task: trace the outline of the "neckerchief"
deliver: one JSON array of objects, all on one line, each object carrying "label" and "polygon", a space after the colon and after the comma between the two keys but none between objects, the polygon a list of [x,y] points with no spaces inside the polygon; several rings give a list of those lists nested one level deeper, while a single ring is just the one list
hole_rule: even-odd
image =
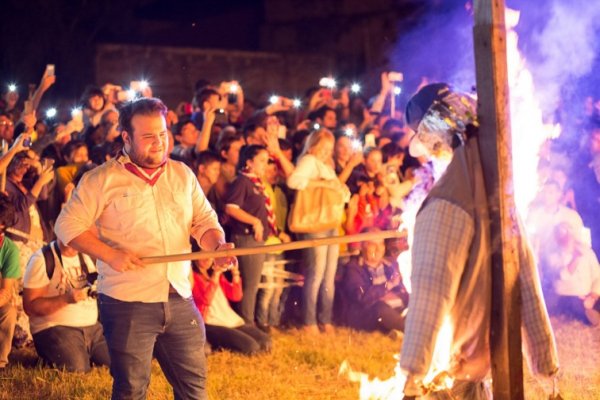
[{"label": "neckerchief", "polygon": [[125,169],[152,186],[156,183],[159,178],[164,172],[166,169],[166,162],[163,163],[150,174],[146,172],[143,168],[132,162],[128,154],[123,150],[123,153],[119,156],[118,161],[122,163]]},{"label": "neckerchief", "polygon": [[272,232],[276,237],[278,234],[275,216],[273,208],[270,197],[266,193],[265,188],[261,181],[259,177],[245,169],[243,169],[240,173],[251,181],[258,190],[265,198],[265,205],[267,212],[267,216],[268,222]]}]

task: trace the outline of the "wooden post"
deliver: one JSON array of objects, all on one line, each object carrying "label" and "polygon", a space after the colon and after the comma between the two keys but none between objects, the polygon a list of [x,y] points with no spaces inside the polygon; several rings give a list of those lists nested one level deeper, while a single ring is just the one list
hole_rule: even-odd
[{"label": "wooden post", "polygon": [[490,341],[494,400],[518,400],[524,398],[521,344],[521,326],[518,249],[519,231],[517,225],[512,174],[510,115],[506,44],[505,15],[504,0],[476,0],[474,4],[475,19],[474,30],[474,40],[478,101],[478,114],[480,126],[480,150],[490,211],[491,225],[492,260],[492,312]]}]

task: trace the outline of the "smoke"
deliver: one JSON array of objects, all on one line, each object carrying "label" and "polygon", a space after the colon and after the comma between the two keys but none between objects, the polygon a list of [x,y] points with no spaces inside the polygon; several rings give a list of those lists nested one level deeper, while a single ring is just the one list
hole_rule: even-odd
[{"label": "smoke", "polygon": [[[600,51],[600,2],[585,0],[541,0],[525,1],[508,0],[506,6],[521,11],[521,19],[517,29],[520,49],[533,74],[538,98],[546,116],[552,116],[562,100],[577,102],[576,106],[581,107],[585,95],[596,94],[595,89],[600,87],[600,65],[597,55]],[[389,58],[392,69],[403,71],[405,78],[405,93],[409,95],[414,92],[422,77],[427,77],[430,82],[444,81],[463,91],[469,91],[476,84],[473,49],[473,17],[470,4],[467,0],[430,1],[416,24],[407,31],[401,32]]]},{"label": "smoke", "polygon": [[580,79],[592,72],[597,54],[598,31],[600,27],[600,3],[596,1],[578,0],[565,1],[561,0],[555,0],[550,4],[544,4],[549,10],[549,17],[544,27],[539,31],[535,32],[528,38],[530,45],[535,48],[536,53],[530,63],[536,84],[536,90],[540,104],[545,115],[550,115],[559,107],[561,97],[572,95]]}]

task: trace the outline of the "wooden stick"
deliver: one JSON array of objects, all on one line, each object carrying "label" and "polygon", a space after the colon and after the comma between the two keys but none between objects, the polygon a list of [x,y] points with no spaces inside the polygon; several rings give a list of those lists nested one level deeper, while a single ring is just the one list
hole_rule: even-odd
[{"label": "wooden stick", "polygon": [[212,251],[204,251],[192,253],[150,257],[144,257],[140,259],[147,264],[163,263],[190,260],[198,260],[210,258],[252,255],[301,249],[326,245],[377,240],[392,238],[400,238],[405,236],[405,233],[397,231],[382,231],[378,232],[371,232],[352,235],[330,237],[298,241],[288,243],[256,247],[248,248],[239,248],[226,250]]}]

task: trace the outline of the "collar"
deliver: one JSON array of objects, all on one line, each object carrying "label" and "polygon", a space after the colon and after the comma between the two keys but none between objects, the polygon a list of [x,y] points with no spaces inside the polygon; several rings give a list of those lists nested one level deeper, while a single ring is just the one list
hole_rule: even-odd
[{"label": "collar", "polygon": [[130,172],[150,185],[153,186],[166,169],[166,161],[157,168],[150,174],[143,168],[133,162],[125,151],[124,148],[122,152],[117,158],[117,161],[122,164],[124,168]]}]

